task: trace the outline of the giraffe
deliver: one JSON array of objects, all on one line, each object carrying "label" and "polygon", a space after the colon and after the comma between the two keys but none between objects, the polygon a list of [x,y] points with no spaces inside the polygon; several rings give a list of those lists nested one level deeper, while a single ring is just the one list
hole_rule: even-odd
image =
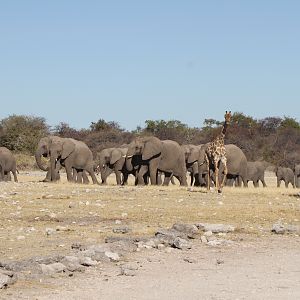
[{"label": "giraffe", "polygon": [[[231,119],[231,111],[228,112],[226,111],[224,116],[225,120],[222,129],[221,133],[211,142],[208,145],[205,152],[205,161],[207,165],[208,176],[207,181],[207,189],[210,190],[210,167],[211,165],[215,168],[215,172],[216,188],[220,194],[226,178],[227,172],[227,165],[226,150],[224,144],[224,140],[227,128],[229,123]],[[224,166],[224,176],[220,187],[219,183],[219,162],[222,162]]]}]

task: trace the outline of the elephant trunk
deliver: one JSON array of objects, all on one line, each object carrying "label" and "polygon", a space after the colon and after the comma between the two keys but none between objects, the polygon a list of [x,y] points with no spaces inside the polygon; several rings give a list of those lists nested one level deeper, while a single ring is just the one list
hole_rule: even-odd
[{"label": "elephant trunk", "polygon": [[51,154],[50,160],[51,176],[51,180],[53,181],[57,180],[57,178],[56,174],[58,173],[56,167],[57,169],[57,163],[56,161],[58,156],[52,153]]},{"label": "elephant trunk", "polygon": [[35,156],[36,162],[39,168],[44,171],[48,171],[49,169],[49,168],[44,166],[41,159],[42,154],[40,150],[37,150],[35,154]]},{"label": "elephant trunk", "polygon": [[133,171],[132,158],[133,157],[128,158],[127,156],[126,161],[126,167],[127,171],[132,172]]}]

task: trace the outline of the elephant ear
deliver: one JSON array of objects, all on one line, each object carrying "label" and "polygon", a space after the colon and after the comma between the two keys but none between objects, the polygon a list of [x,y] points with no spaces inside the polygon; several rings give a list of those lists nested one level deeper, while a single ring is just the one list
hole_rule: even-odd
[{"label": "elephant ear", "polygon": [[205,163],[205,153],[207,149],[208,145],[209,144],[204,144],[206,145],[202,145],[199,151],[198,161],[199,165],[201,165]]},{"label": "elephant ear", "polygon": [[199,159],[199,150],[192,149],[192,150],[188,158],[188,161],[186,161],[190,164],[194,163],[195,162]]},{"label": "elephant ear", "polygon": [[121,151],[119,149],[115,149],[111,152],[110,163],[111,165],[115,164],[120,158],[121,160],[122,155]]},{"label": "elephant ear", "polygon": [[144,147],[142,155],[142,160],[148,160],[154,156],[160,154],[162,149],[162,143],[159,139],[155,138],[151,138],[151,139],[145,141]]},{"label": "elephant ear", "polygon": [[73,141],[66,139],[68,140],[64,141],[62,148],[61,158],[64,159],[66,159],[75,149],[75,143]]}]

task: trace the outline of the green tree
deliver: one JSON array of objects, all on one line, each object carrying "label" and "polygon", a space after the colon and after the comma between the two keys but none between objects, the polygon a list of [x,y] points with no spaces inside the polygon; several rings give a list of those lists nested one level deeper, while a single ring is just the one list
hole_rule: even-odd
[{"label": "green tree", "polygon": [[7,147],[9,149],[14,151],[25,152],[30,154],[34,154],[37,144],[41,137],[46,136],[49,132],[49,127],[46,123],[45,119],[40,117],[29,116],[21,115],[13,115],[1,120],[0,125],[0,142],[1,146]]},{"label": "green tree", "polygon": [[280,128],[289,128],[300,129],[300,125],[298,121],[294,118],[284,116],[284,119],[281,121]]},{"label": "green tree", "polygon": [[100,119],[96,122],[92,122],[90,126],[91,131],[96,131],[111,130],[124,131],[118,123],[114,121],[110,121],[108,122],[103,119]]}]

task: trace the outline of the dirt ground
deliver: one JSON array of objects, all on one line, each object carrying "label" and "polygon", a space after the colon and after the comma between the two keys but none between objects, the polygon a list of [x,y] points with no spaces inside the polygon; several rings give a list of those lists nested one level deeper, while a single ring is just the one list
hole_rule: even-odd
[{"label": "dirt ground", "polygon": [[82,185],[70,184],[63,178],[62,182],[53,184],[38,182],[45,177],[41,172],[26,172],[19,175],[19,183],[0,183],[0,247],[1,261],[15,261],[32,257],[59,254],[68,254],[72,243],[79,242],[89,244],[103,243],[105,237],[115,235],[112,230],[120,225],[130,227],[129,236],[152,236],[158,228],[169,228],[175,223],[187,223],[192,224],[201,222],[230,224],[236,227],[235,233],[227,234],[226,238],[234,242],[231,246],[210,247],[195,239],[191,250],[167,249],[170,251],[148,250],[132,254],[128,259],[140,265],[134,277],[120,276],[120,263],[100,266],[89,269],[83,274],[77,274],[70,278],[51,278],[47,281],[37,282],[19,281],[9,289],[0,291],[0,299],[183,299],[300,299],[300,237],[296,234],[276,236],[270,232],[273,224],[279,220],[284,224],[300,225],[300,197],[297,189],[275,188],[276,180],[272,173],[267,173],[268,188],[225,188],[222,195],[212,192],[207,193],[203,188],[186,188],[177,186],[161,187],[137,187],[130,185],[123,187],[115,186],[113,176],[107,186]]}]

